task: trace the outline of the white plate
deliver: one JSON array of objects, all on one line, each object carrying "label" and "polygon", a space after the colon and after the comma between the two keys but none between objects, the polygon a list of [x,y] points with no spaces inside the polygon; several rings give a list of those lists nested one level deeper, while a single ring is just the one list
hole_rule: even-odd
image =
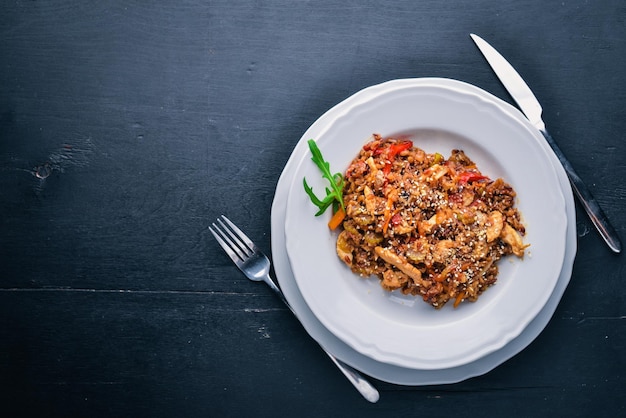
[{"label": "white plate", "polygon": [[[559,178],[566,202],[567,220],[567,239],[564,263],[555,289],[543,309],[529,324],[521,334],[502,348],[471,363],[453,368],[434,370],[422,370],[390,365],[374,360],[355,351],[325,328],[306,304],[296,284],[287,256],[285,242],[285,225],[284,221],[289,187],[294,177],[294,172],[297,164],[308,151],[306,140],[319,134],[328,122],[341,112],[342,108],[368,98],[382,89],[401,85],[408,80],[396,80],[363,90],[347,99],[328,111],[309,127],[295,147],[278,181],[272,207],[271,222],[271,238],[273,266],[282,290],[307,332],[323,347],[338,358],[366,374],[386,382],[405,385],[424,385],[449,384],[458,382],[487,373],[523,350],[541,333],[554,313],[570,279],[576,252],[575,208],[571,189],[563,168],[538,132],[535,133],[535,138],[547,151],[550,155]],[[522,123],[529,123],[518,110],[486,92],[479,90],[479,94],[508,110]],[[458,87],[473,90],[473,87],[464,83],[441,79],[441,83],[452,83]]]},{"label": "white plate", "polygon": [[336,256],[334,245],[336,235],[327,229],[327,217],[313,217],[315,209],[302,189],[301,180],[305,176],[315,191],[323,190],[325,185],[316,166],[305,156],[295,171],[286,210],[286,245],[291,267],[302,295],[317,318],[333,333],[357,351],[378,361],[404,367],[427,370],[456,367],[471,362],[499,349],[518,335],[543,307],[556,285],[563,262],[566,230],[565,204],[557,176],[546,151],[533,139],[533,131],[495,103],[474,92],[432,79],[417,79],[400,87],[384,89],[368,99],[347,107],[315,139],[334,171],[343,171],[372,133],[384,135],[409,134],[417,145],[429,152],[447,153],[454,148],[463,149],[490,178],[503,177],[516,189],[527,230],[526,240],[532,245],[531,255],[522,262],[509,258],[500,262],[499,282],[482,295],[478,303],[467,303],[454,310],[450,305],[438,311],[416,298],[382,290],[376,278],[362,279],[352,273]]}]

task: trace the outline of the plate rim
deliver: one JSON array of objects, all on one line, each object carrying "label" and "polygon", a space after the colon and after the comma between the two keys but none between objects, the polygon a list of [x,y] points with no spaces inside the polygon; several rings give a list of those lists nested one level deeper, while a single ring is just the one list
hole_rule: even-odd
[{"label": "plate rim", "polygon": [[[302,283],[298,279],[297,268],[293,268],[290,240],[287,225],[285,231],[287,253],[298,288],[308,306],[325,327],[355,350],[379,361],[399,366],[426,369],[432,369],[456,367],[473,361],[497,350],[519,335],[523,330],[541,310],[554,290],[559,277],[565,254],[565,245],[562,245],[558,254],[561,264],[553,266],[554,272],[550,272],[551,282],[539,303],[532,305],[531,313],[524,316],[522,321],[513,323],[495,340],[491,340],[484,346],[470,355],[451,359],[443,359],[398,357],[398,352],[380,350],[378,346],[367,343],[355,336],[340,332],[318,306],[311,306],[311,300],[306,293],[306,286],[303,292]],[[476,94],[476,90],[487,93],[477,87],[470,85],[464,85],[472,91],[465,90],[459,91],[457,83],[463,83],[457,81],[450,84],[450,79],[403,79],[402,83],[391,81],[374,86],[379,90],[361,102],[345,108],[342,113],[333,117],[334,123],[356,107],[369,103],[388,93],[392,95],[399,91],[410,89],[434,88],[454,95],[459,94],[470,97],[495,106],[495,110],[501,113],[518,125],[520,121],[511,115],[508,109],[502,108],[498,102],[494,102],[491,97]],[[539,147],[535,145],[530,146],[541,157],[545,157],[547,170],[552,170],[552,181],[560,188],[560,184],[553,165],[544,147]],[[290,201],[292,196],[292,190],[300,186],[297,181],[297,174],[292,180],[288,194]],[[557,208],[565,214],[565,200],[561,190]],[[559,232],[565,237],[567,230],[567,221],[563,221],[560,226]],[[332,122],[316,136],[321,139],[333,126]],[[297,173],[307,156],[306,151],[293,171]],[[290,203],[287,203],[286,216],[286,225],[288,224]]]},{"label": "plate rim", "polygon": [[[304,154],[308,148],[301,138],[295,145],[281,172],[277,181],[271,209],[271,246],[276,276],[285,296],[295,311],[307,333],[323,347],[339,359],[364,373],[382,381],[394,384],[412,386],[456,383],[488,373],[518,354],[531,344],[546,327],[554,314],[570,281],[577,249],[577,238],[575,224],[576,211],[573,196],[565,171],[552,151],[548,149],[561,183],[566,201],[568,224],[566,256],[558,283],[546,306],[521,334],[501,349],[472,363],[454,368],[434,370],[419,370],[390,365],[376,361],[357,352],[329,332],[312,313],[300,295],[291,271],[291,267],[287,259],[284,232],[284,210],[288,196],[286,190],[291,180],[291,169],[299,154]],[[314,132],[325,119],[343,105],[344,100],[329,109],[310,125],[303,134],[302,138],[308,137],[309,132]],[[483,90],[484,93],[490,95],[504,107],[509,109],[522,123],[529,123],[517,108]],[[365,88],[360,94],[351,96],[350,100],[358,100],[369,93]],[[549,147],[537,132],[534,138],[545,148]],[[452,79],[441,80],[467,85],[468,83]],[[401,83],[404,79],[390,80],[391,83]]]}]

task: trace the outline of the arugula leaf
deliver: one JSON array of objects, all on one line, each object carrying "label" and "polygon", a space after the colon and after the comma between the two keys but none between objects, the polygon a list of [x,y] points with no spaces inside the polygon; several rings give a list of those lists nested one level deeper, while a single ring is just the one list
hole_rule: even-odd
[{"label": "arugula leaf", "polygon": [[332,174],[330,170],[330,166],[328,162],[324,160],[322,155],[314,140],[310,139],[308,143],[312,156],[312,160],[322,172],[322,177],[327,179],[330,184],[330,189],[326,186],[326,196],[320,200],[315,194],[312,189],[307,183],[304,177],[303,182],[304,189],[314,205],[316,205],[319,209],[315,216],[318,216],[325,212],[328,207],[333,206],[336,212],[340,206],[345,212],[345,206],[343,200],[343,190],[345,183],[341,173]]}]

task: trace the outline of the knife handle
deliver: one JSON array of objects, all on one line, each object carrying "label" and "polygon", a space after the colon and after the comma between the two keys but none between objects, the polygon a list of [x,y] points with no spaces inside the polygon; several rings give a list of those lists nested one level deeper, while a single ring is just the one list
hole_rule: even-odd
[{"label": "knife handle", "polygon": [[621,243],[619,237],[601,208],[587,187],[582,180],[577,174],[570,163],[546,129],[540,129],[540,131],[547,141],[559,159],[567,174],[574,192],[594,225],[610,249],[616,253],[621,253]]}]

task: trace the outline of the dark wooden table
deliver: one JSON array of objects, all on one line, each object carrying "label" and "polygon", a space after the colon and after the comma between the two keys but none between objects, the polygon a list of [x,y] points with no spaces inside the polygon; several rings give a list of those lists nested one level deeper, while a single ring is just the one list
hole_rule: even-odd
[{"label": "dark wooden table", "polygon": [[571,281],[549,325],[527,349],[487,374],[455,384],[411,387],[373,380],[382,395],[378,404],[366,403],[336,369],[303,328],[266,286],[246,281],[214,241],[206,227],[222,212],[242,226],[264,251],[271,254],[271,207],[278,178],[300,136],[326,110],[364,87],[397,78],[436,76],[466,81],[512,102],[468,35],[473,31],[488,40],[516,66],[540,99],[551,132],[605,210],[621,237],[626,240],[626,76],[626,6],[622,0],[595,1],[276,1],[37,1],[15,0],[0,5],[0,416],[233,416],[455,416],[623,416],[626,412],[626,259],[609,251],[577,203],[578,250]]}]

